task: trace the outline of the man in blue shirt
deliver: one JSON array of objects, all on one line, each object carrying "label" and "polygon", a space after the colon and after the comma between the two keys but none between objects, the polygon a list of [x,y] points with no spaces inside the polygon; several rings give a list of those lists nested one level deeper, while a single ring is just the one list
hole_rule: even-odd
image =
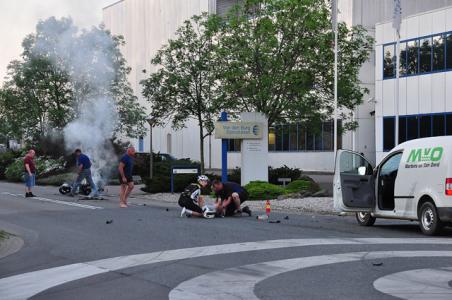
[{"label": "man in blue shirt", "polygon": [[74,153],[76,157],[76,163],[78,176],[75,182],[72,187],[71,194],[69,195],[74,196],[83,179],[86,179],[89,184],[91,188],[91,193],[88,197],[94,197],[98,196],[97,188],[92,178],[91,168],[92,164],[88,156],[82,153],[80,149],[76,149]]},{"label": "man in blue shirt", "polygon": [[127,208],[127,202],[128,198],[134,187],[133,176],[132,178],[135,152],[135,147],[129,147],[126,154],[123,155],[120,161],[118,169],[119,173],[119,180],[121,185],[120,194],[120,208]]}]

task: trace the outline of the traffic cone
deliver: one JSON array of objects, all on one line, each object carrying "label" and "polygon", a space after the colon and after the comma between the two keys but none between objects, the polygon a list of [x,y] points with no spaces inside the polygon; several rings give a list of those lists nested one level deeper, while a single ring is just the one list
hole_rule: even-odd
[{"label": "traffic cone", "polygon": [[266,200],[265,211],[266,209],[266,215],[269,217],[271,210],[270,200]]}]

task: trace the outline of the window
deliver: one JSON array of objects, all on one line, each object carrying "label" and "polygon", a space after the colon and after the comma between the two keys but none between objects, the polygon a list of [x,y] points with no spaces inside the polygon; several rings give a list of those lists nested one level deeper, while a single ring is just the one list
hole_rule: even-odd
[{"label": "window", "polygon": [[407,71],[407,47],[406,43],[400,43],[400,59],[399,70],[400,76],[402,76],[406,75]]},{"label": "window", "polygon": [[395,44],[392,44],[384,46],[384,56],[383,73],[384,78],[391,78],[395,77],[395,67],[394,69],[395,63]]},{"label": "window", "polygon": [[435,115],[433,116],[432,117],[432,136],[441,136],[445,135],[445,116],[443,115]]},{"label": "window", "polygon": [[346,151],[348,152],[344,152],[340,155],[339,172],[342,174],[347,174],[360,175],[359,172],[359,168],[361,167],[365,167],[367,172],[366,175],[370,175],[371,173],[372,168],[370,164],[361,156],[355,153]]},{"label": "window", "polygon": [[447,49],[446,58],[446,64],[447,69],[452,69],[452,33],[448,33],[450,34],[447,34],[446,45],[446,51]]},{"label": "window", "polygon": [[306,129],[300,124],[298,124],[298,150],[304,151],[305,149],[306,151]]},{"label": "window", "polygon": [[402,143],[406,141],[406,117],[399,117],[399,143]]},{"label": "window", "polygon": [[289,151],[298,151],[298,139],[297,124],[292,124],[288,126],[289,128]]},{"label": "window", "polygon": [[271,151],[275,151],[276,137],[275,128],[273,127],[271,127],[268,129],[269,131],[268,141],[269,145],[268,150]]},{"label": "window", "polygon": [[447,114],[449,115],[446,115],[446,135],[452,135],[452,116],[451,114]]},{"label": "window", "polygon": [[289,149],[289,126],[287,125],[281,125],[282,129],[282,151],[288,151]]},{"label": "window", "polygon": [[138,152],[144,152],[144,141],[143,137],[139,137],[138,144]]},{"label": "window", "polygon": [[418,73],[418,40],[413,40],[415,41],[411,41],[407,42],[407,74],[414,74]]},{"label": "window", "polygon": [[434,71],[444,70],[445,66],[445,47],[443,35],[433,36],[433,44],[432,42],[433,48],[432,69]]},{"label": "window", "polygon": [[430,38],[425,38],[420,40],[419,59],[419,72],[422,73],[431,72],[432,68],[432,47],[431,43],[432,39]]},{"label": "window", "polygon": [[420,138],[424,137],[428,137],[432,136],[432,125],[431,116],[421,116],[419,122],[419,136]]},{"label": "window", "polygon": [[395,118],[393,117],[385,117],[383,120],[383,151],[387,151],[391,149],[395,146]]},{"label": "window", "polygon": [[407,118],[407,140],[410,140],[418,138],[419,134],[418,133],[418,117],[416,116],[410,116],[408,117]]},{"label": "window", "polygon": [[275,136],[276,134],[275,141],[275,151],[283,151],[282,132],[282,126],[278,125],[276,126],[275,127]]},{"label": "window", "polygon": [[310,130],[307,129],[306,142],[306,150],[308,151],[312,151],[314,150],[314,146],[315,140],[314,133]]},{"label": "window", "polygon": [[333,137],[334,135],[334,126],[333,121],[328,121],[330,122],[325,122],[323,125],[323,150],[326,151],[333,151],[334,143]]},{"label": "window", "polygon": [[391,157],[385,162],[383,164],[380,168],[380,176],[387,176],[392,174],[399,169],[400,163],[402,156],[403,153],[398,153],[396,154],[395,154]]},{"label": "window", "polygon": [[241,150],[241,140],[235,139],[231,139],[229,140],[228,141],[228,152],[240,152]]}]

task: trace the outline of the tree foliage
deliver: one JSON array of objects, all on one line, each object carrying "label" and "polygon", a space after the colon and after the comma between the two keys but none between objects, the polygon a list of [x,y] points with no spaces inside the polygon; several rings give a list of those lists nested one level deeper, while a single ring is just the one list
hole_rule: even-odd
[{"label": "tree foliage", "polygon": [[[30,34],[22,41],[23,50],[20,60],[12,61],[8,67],[8,74],[0,94],[0,124],[4,125],[0,130],[4,134],[12,138],[36,140],[41,136],[54,132],[59,132],[71,121],[76,118],[81,105],[87,101],[92,101],[100,96],[110,97],[114,100],[119,117],[116,133],[135,137],[143,134],[145,118],[144,109],[139,104],[127,80],[127,74],[131,71],[119,49],[125,43],[121,36],[113,36],[101,27],[93,27],[89,30],[79,30],[69,18],[56,19],[52,17],[37,24],[35,33]],[[86,53],[88,43],[90,52]]]},{"label": "tree foliage", "polygon": [[217,115],[222,106],[222,91],[218,84],[215,71],[215,61],[213,57],[215,50],[216,44],[214,39],[217,31],[215,18],[205,14],[200,16],[195,16],[183,24],[177,31],[174,39],[169,40],[167,44],[160,49],[152,60],[152,64],[159,67],[157,71],[151,74],[149,78],[143,81],[143,95],[148,99],[151,106],[151,114],[156,124],[161,124],[170,118],[173,128],[183,128],[188,120],[195,119],[199,127],[201,162],[201,169],[204,170],[204,139],[212,133]]},{"label": "tree foliage", "polygon": [[[219,46],[216,52],[218,78],[226,100],[237,111],[258,111],[267,115],[270,124],[289,120],[311,122],[329,118],[333,110],[333,63],[334,59],[330,13],[326,0],[244,0],[242,5],[236,5],[224,19],[219,34]],[[362,26],[348,28],[343,22],[339,27],[339,57],[338,100],[344,122],[350,117],[346,112],[362,102],[363,95],[368,91],[361,86],[358,77],[360,68],[367,59],[372,48],[373,41]]]}]

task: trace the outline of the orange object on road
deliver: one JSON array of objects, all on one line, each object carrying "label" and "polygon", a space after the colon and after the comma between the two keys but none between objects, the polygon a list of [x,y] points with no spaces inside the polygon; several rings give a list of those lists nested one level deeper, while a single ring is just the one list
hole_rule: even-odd
[{"label": "orange object on road", "polygon": [[267,216],[268,215],[269,215],[271,211],[270,200],[267,200],[266,203],[265,208]]}]

